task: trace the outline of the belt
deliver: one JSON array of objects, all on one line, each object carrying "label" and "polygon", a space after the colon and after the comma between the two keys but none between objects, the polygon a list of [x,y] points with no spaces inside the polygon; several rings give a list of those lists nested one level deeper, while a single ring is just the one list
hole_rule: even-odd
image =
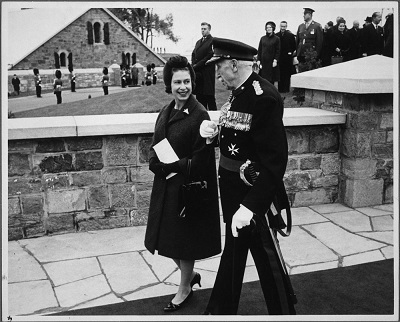
[{"label": "belt", "polygon": [[241,160],[236,160],[228,158],[221,154],[220,155],[219,166],[220,166],[225,169],[230,171],[239,173],[240,171],[240,167],[246,162]]}]

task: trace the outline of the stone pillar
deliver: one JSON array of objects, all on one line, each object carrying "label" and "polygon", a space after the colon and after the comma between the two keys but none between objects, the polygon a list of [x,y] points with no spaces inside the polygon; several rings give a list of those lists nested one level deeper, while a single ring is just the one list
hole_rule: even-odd
[{"label": "stone pillar", "polygon": [[295,75],[292,78],[292,86],[305,88],[305,104],[311,106],[346,114],[347,120],[341,131],[340,153],[341,159],[339,201],[351,207],[360,207],[376,205],[393,202],[393,59],[376,55]]}]

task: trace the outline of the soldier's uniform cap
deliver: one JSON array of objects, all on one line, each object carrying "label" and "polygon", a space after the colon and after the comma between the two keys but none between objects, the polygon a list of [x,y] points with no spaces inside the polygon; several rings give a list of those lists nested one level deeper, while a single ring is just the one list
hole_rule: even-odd
[{"label": "soldier's uniform cap", "polygon": [[311,14],[316,11],[311,8],[302,8],[304,9],[304,13],[311,13]]},{"label": "soldier's uniform cap", "polygon": [[244,43],[238,41],[227,39],[213,37],[213,48],[214,52],[213,56],[205,63],[208,64],[213,63],[221,59],[233,59],[249,61],[253,61],[254,55],[258,54],[257,53],[257,49]]}]

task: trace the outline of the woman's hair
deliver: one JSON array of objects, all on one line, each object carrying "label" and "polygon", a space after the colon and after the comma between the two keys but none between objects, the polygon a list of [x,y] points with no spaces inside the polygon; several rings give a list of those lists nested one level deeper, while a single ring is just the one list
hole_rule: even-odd
[{"label": "woman's hair", "polygon": [[108,74],[108,69],[109,68],[105,67],[103,69],[103,74],[106,75]]},{"label": "woman's hair", "polygon": [[342,22],[345,26],[346,24],[346,22],[344,18],[340,18],[337,23],[338,27]]},{"label": "woman's hair", "polygon": [[56,70],[55,73],[56,78],[60,79],[62,75],[60,70]]},{"label": "woman's hair", "polygon": [[189,71],[191,79],[192,86],[192,90],[196,89],[195,88],[195,82],[196,78],[195,73],[192,66],[191,65],[188,61],[186,57],[177,55],[178,56],[174,56],[169,59],[164,67],[163,72],[163,78],[165,86],[166,90],[165,88],[166,93],[172,93],[171,84],[173,73],[179,70],[182,70]]},{"label": "woman's hair", "polygon": [[270,21],[268,21],[265,26],[266,29],[267,25],[270,25],[272,28],[274,32],[276,28],[276,24],[274,22]]}]

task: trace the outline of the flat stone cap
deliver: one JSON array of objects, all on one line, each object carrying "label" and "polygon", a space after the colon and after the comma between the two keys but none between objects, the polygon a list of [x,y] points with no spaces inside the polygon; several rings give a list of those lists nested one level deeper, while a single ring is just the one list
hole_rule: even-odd
[{"label": "flat stone cap", "polygon": [[291,87],[339,92],[358,94],[368,94],[393,93],[394,60],[392,58],[380,55],[373,55],[313,70],[292,75],[291,80]]}]

